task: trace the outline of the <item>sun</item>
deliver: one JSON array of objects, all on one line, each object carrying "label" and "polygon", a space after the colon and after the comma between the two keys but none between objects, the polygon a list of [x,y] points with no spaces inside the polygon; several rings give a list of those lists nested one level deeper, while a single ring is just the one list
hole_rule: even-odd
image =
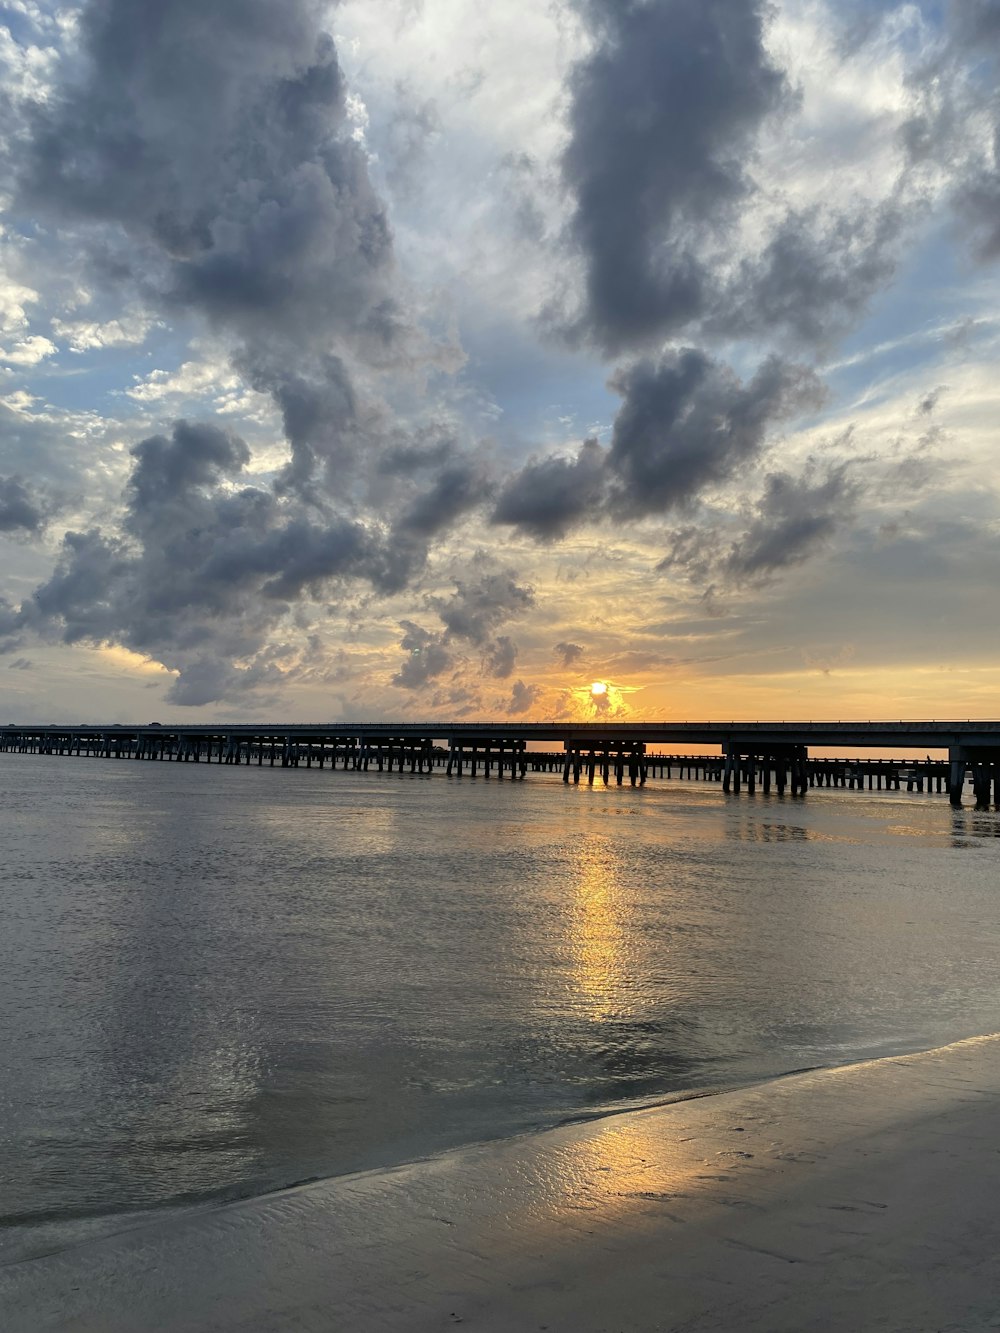
[{"label": "sun", "polygon": [[608,685],[604,682],[596,681],[590,687],[591,694],[594,698],[608,694]]}]

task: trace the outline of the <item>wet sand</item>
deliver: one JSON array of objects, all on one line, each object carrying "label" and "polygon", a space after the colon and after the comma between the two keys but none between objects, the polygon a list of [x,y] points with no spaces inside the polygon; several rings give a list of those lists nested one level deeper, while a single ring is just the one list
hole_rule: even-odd
[{"label": "wet sand", "polygon": [[797,1075],[776,1082],[461,1150],[404,1167],[325,1181],[238,1204],[151,1219],[138,1228],[0,1268],[0,1325],[9,1333],[144,1333],[233,1333],[330,1333],[334,1330],[544,1330],[548,1333],[628,1333],[658,1330],[963,1330],[1000,1329],[1000,1035],[924,1053]]}]

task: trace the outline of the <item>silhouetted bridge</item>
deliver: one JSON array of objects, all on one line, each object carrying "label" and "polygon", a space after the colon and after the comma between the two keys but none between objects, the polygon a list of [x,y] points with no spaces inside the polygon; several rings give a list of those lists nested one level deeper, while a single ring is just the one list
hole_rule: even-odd
[{"label": "silhouetted bridge", "polygon": [[[959,804],[969,775],[978,805],[1000,804],[1000,721],[897,722],[804,722],[390,723],[147,725],[11,725],[0,729],[0,751],[161,761],[324,767],[426,773],[442,767],[449,776],[473,775],[522,777],[529,771],[561,771],[565,781],[645,782],[648,776],[689,777],[720,782],[724,790],[802,794],[811,786],[843,786],[896,789],[948,791],[953,804]],[[810,758],[809,749],[914,750],[926,756],[914,761]],[[652,746],[718,746],[718,755],[677,755]],[[948,760],[931,758],[934,751],[948,750]],[[554,742],[562,748],[556,751],[539,748]]]}]

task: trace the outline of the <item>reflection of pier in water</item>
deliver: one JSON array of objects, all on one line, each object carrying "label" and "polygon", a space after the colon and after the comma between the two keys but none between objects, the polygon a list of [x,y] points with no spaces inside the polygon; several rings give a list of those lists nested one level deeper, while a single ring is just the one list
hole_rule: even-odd
[{"label": "reflection of pier in water", "polygon": [[[162,761],[319,767],[420,774],[442,769],[449,777],[523,777],[529,772],[560,772],[565,782],[644,785],[649,777],[719,783],[724,791],[800,796],[813,787],[948,793],[953,804],[960,804],[969,777],[978,806],[1000,805],[1000,722],[677,723],[632,721],[616,723],[398,723],[146,725],[8,726],[0,729],[0,750],[19,753]],[[914,750],[927,756],[916,760],[810,757],[809,749]],[[718,746],[719,754],[677,754],[661,748],[669,746]],[[930,757],[933,750],[949,752],[947,759]]]}]

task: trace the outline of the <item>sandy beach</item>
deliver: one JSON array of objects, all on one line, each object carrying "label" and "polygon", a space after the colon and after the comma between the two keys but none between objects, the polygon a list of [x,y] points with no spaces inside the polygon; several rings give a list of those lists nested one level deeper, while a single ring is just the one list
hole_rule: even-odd
[{"label": "sandy beach", "polygon": [[0,1312],[7,1333],[93,1333],[380,1330],[543,1330],[547,1333],[623,1333],[642,1330],[981,1330],[1000,1326],[1000,1040],[993,1035],[918,1054],[790,1076],[774,1082],[466,1149],[394,1169],[335,1179],[232,1205],[148,1220],[128,1231],[8,1265],[0,1273]]}]

